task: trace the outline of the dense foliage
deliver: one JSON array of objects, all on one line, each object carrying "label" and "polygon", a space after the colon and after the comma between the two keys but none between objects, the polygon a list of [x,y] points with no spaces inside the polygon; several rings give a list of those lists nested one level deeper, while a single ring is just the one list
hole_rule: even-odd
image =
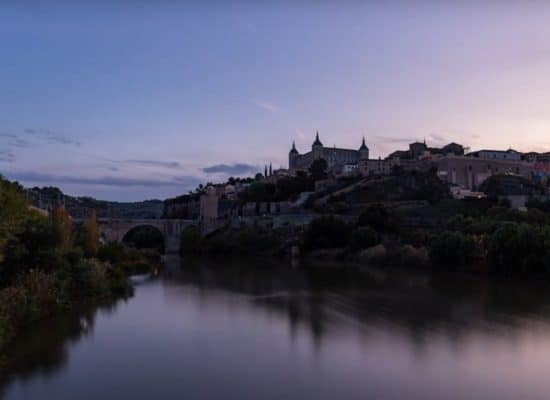
[{"label": "dense foliage", "polygon": [[208,237],[202,237],[199,231],[195,229],[187,229],[181,236],[180,253],[185,256],[190,256],[207,255],[213,257],[256,256],[261,255],[265,256],[272,255],[278,252],[281,248],[283,240],[274,230],[248,227],[247,228],[233,229],[224,232],[220,232]]},{"label": "dense foliage", "polygon": [[314,179],[310,176],[304,173],[299,173],[293,177],[280,178],[276,183],[267,182],[262,179],[253,182],[240,196],[240,200],[243,202],[265,202],[288,201],[292,201],[296,199],[300,193],[312,191],[314,190]]},{"label": "dense foliage", "polygon": [[343,248],[348,246],[352,233],[352,226],[337,218],[333,217],[321,217],[312,221],[312,222],[306,230],[304,234],[304,248],[309,249],[338,248]]},{"label": "dense foliage", "polygon": [[116,297],[129,295],[132,289],[126,277],[126,273],[135,272],[137,263],[150,264],[152,258],[140,253],[133,253],[125,248],[113,250],[110,246],[99,246],[99,233],[94,212],[91,217],[83,226],[76,226],[65,208],[60,206],[49,216],[42,212],[30,208],[23,190],[19,185],[6,181],[0,177],[0,348],[16,336],[19,330],[34,321],[82,302],[111,300]]}]

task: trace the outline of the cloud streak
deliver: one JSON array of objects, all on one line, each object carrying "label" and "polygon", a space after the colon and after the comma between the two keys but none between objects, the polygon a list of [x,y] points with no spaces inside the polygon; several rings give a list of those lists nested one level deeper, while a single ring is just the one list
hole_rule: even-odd
[{"label": "cloud streak", "polygon": [[259,167],[254,165],[242,163],[236,163],[231,165],[227,164],[219,164],[207,167],[202,168],[202,171],[208,174],[212,174],[221,173],[229,175],[241,175],[251,173],[257,173],[260,169]]},{"label": "cloud streak", "polygon": [[125,163],[144,166],[160,167],[173,169],[177,169],[182,168],[181,164],[179,162],[173,161],[164,161],[150,160],[146,160],[140,159],[142,160],[125,160],[124,163]]},{"label": "cloud streak", "polygon": [[418,140],[419,139],[411,138],[400,138],[384,136],[374,136],[373,138],[375,142],[387,143],[396,144],[406,143],[406,144],[414,142]]},{"label": "cloud streak", "polygon": [[278,107],[271,103],[266,101],[260,100],[255,100],[255,104],[260,108],[271,113],[275,113],[280,110],[279,107]]},{"label": "cloud streak", "polygon": [[26,128],[24,131],[25,134],[39,138],[48,143],[53,144],[57,144],[80,147],[81,143],[80,141],[73,139],[65,135],[45,129],[36,129]]},{"label": "cloud streak", "polygon": [[21,181],[43,184],[68,184],[91,185],[97,185],[115,187],[159,187],[182,186],[194,186],[200,183],[202,179],[192,176],[179,176],[164,180],[160,179],[129,178],[112,176],[94,177],[84,177],[38,173],[37,172],[16,172],[9,174],[10,178]]},{"label": "cloud streak", "polygon": [[0,150],[0,162],[9,163],[11,163],[15,162],[15,156],[11,150]]},{"label": "cloud streak", "polygon": [[3,145],[7,146],[12,147],[24,148],[29,146],[29,142],[22,138],[17,135],[9,133],[0,133],[0,141]]}]

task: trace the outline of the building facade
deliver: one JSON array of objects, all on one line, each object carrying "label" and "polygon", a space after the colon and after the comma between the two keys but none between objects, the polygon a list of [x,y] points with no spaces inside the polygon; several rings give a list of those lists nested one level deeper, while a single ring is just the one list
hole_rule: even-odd
[{"label": "building facade", "polygon": [[490,177],[494,175],[507,174],[521,176],[528,179],[532,179],[534,170],[534,164],[527,162],[512,160],[494,159],[490,159],[462,156],[447,156],[433,162],[437,166],[438,175],[443,181],[453,185],[457,185],[470,190],[478,190],[481,184]]},{"label": "building facade", "polygon": [[315,140],[312,145],[311,151],[301,155],[297,150],[294,143],[289,153],[289,168],[291,171],[302,170],[307,170],[315,160],[324,159],[327,163],[328,170],[332,170],[336,167],[341,167],[347,165],[354,165],[358,164],[360,160],[367,160],[369,157],[369,150],[365,143],[364,137],[361,145],[358,150],[353,149],[349,149],[325,147],[320,140],[317,131]]},{"label": "building facade", "polygon": [[522,158],[522,153],[519,152],[512,149],[504,150],[481,150],[474,152],[468,154],[469,157],[473,157],[485,159],[496,160],[503,160],[520,161]]}]

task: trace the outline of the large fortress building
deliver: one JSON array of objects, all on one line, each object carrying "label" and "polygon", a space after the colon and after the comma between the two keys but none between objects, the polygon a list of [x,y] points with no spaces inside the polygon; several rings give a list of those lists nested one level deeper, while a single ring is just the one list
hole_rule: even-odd
[{"label": "large fortress building", "polygon": [[358,164],[362,160],[368,160],[369,156],[369,150],[365,143],[364,137],[361,145],[358,150],[338,148],[325,147],[320,140],[318,132],[317,131],[315,140],[312,145],[311,151],[301,155],[297,150],[294,142],[289,153],[289,170],[307,170],[313,162],[318,159],[323,159],[327,162],[328,170],[338,166]]}]

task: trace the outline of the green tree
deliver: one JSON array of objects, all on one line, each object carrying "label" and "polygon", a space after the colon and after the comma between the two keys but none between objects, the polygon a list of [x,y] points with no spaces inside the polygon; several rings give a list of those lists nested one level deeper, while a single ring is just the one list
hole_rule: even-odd
[{"label": "green tree", "polygon": [[347,247],[351,236],[352,228],[350,225],[339,219],[332,217],[321,217],[312,221],[305,233],[304,245],[307,249],[338,248]]},{"label": "green tree", "polygon": [[524,224],[509,223],[502,226],[491,235],[488,242],[487,256],[492,272],[503,275],[527,275],[540,274],[548,271],[550,266],[550,231],[546,228],[541,228]]},{"label": "green tree", "polygon": [[204,249],[204,244],[203,239],[199,230],[195,228],[190,228],[182,232],[180,239],[180,253],[183,255],[198,255],[202,253]]},{"label": "green tree", "polygon": [[7,181],[0,176],[0,262],[2,259],[3,250],[6,243],[15,230],[29,214],[28,208],[29,204],[23,192],[23,188],[18,184]]},{"label": "green tree", "polygon": [[360,227],[370,227],[374,229],[379,232],[383,232],[392,231],[395,229],[395,223],[391,217],[390,213],[387,210],[382,204],[374,204],[367,207],[360,215],[356,224]]},{"label": "green tree", "polygon": [[75,232],[73,228],[72,220],[69,214],[64,205],[61,205],[53,211],[52,216],[52,221],[54,225],[59,231],[61,239],[61,243],[60,245],[63,250],[69,249],[73,244],[75,237]]},{"label": "green tree", "polygon": [[314,181],[326,179],[327,177],[327,171],[328,165],[326,161],[327,160],[320,158],[322,159],[317,159],[313,161],[309,168],[309,171]]},{"label": "green tree", "polygon": [[92,210],[92,213],[84,228],[84,251],[87,257],[94,257],[97,255],[99,247],[99,237],[100,237],[96,214],[95,210]]},{"label": "green tree", "polygon": [[476,244],[472,236],[458,232],[446,231],[433,237],[430,242],[430,249],[429,253],[431,261],[437,265],[456,266],[464,265],[473,261],[476,254]]},{"label": "green tree", "polygon": [[369,227],[359,227],[352,232],[350,243],[350,248],[355,251],[368,248],[376,245],[380,242],[380,238],[377,232],[373,229]]}]

